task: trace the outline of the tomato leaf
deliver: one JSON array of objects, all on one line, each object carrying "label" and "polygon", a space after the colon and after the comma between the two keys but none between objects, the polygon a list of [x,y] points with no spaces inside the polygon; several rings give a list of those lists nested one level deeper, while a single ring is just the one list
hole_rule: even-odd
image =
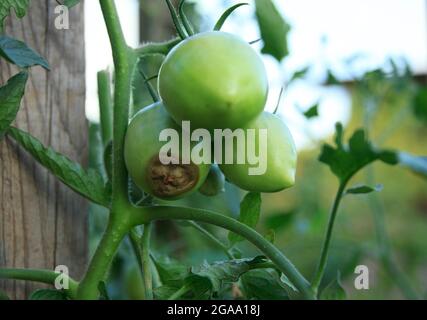
[{"label": "tomato leaf", "polygon": [[165,285],[176,288],[180,288],[184,284],[184,280],[190,273],[190,269],[186,266],[175,261],[169,258],[164,257],[158,258],[152,257],[157,270],[161,281],[163,285]]},{"label": "tomato leaf", "polygon": [[68,300],[66,294],[63,292],[58,290],[52,289],[40,289],[35,291],[30,295],[29,300]]},{"label": "tomato leaf", "polygon": [[346,190],[345,194],[367,194],[377,191],[375,192],[379,192],[383,189],[383,185],[379,184],[374,187],[372,187],[365,185],[360,185],[352,187]]},{"label": "tomato leaf", "polygon": [[71,8],[80,3],[80,0],[61,0],[63,1],[58,1],[69,8]]},{"label": "tomato leaf", "polygon": [[186,281],[194,281],[194,278],[203,278],[210,283],[211,288],[213,292],[219,292],[223,283],[232,283],[238,281],[241,275],[250,270],[255,265],[267,261],[265,257],[261,256],[253,258],[239,259],[215,262],[210,264],[205,261],[201,266],[193,267],[191,269],[191,274]]},{"label": "tomato leaf", "polygon": [[342,124],[338,123],[336,126],[336,136],[335,140],[336,146],[335,148],[327,144],[323,146],[319,161],[329,166],[334,175],[337,176],[341,183],[347,182],[352,176],[364,167],[377,160],[379,160],[390,165],[394,165],[398,163],[397,156],[395,152],[384,150],[376,150],[366,138],[365,133],[362,129],[355,131],[351,138],[350,137],[348,146],[343,144],[343,129]]},{"label": "tomato leaf", "polygon": [[319,116],[318,110],[319,104],[320,103],[317,103],[315,104],[306,111],[302,114],[308,119],[314,118]]},{"label": "tomato leaf", "polygon": [[43,166],[47,169],[66,185],[78,193],[95,203],[108,207],[110,202],[110,195],[107,188],[104,184],[102,176],[94,170],[90,169],[86,171],[79,164],[72,161],[63,155],[53,150],[42,145],[42,143],[28,133],[16,128],[11,127],[7,133],[15,140]]},{"label": "tomato leaf", "polygon": [[4,57],[8,61],[16,65],[21,68],[26,68],[34,66],[39,65],[49,70],[49,65],[47,61],[32,49],[28,47],[25,43],[16,39],[6,36],[0,36],[0,56]]},{"label": "tomato leaf", "polygon": [[256,15],[264,45],[262,52],[271,55],[279,61],[289,54],[288,48],[287,37],[290,27],[283,18],[271,0],[256,0]]},{"label": "tomato leaf", "polygon": [[336,77],[331,70],[328,70],[327,73],[327,77],[325,83],[327,85],[340,85],[341,83]]},{"label": "tomato leaf", "polygon": [[412,103],[413,111],[417,119],[421,120],[427,123],[427,88],[423,87],[419,87],[414,96],[413,99]]},{"label": "tomato leaf", "polygon": [[156,300],[166,300],[170,297],[177,291],[181,288],[172,286],[165,285],[163,285],[159,287],[153,289],[153,293]]},{"label": "tomato leaf", "polygon": [[295,72],[291,77],[288,82],[289,83],[295,80],[299,79],[304,78],[310,69],[309,65]]},{"label": "tomato leaf", "polygon": [[28,78],[28,72],[22,72],[10,78],[6,85],[0,87],[0,138],[4,134],[16,117],[18,111],[20,106],[23,95],[24,95],[26,83]]},{"label": "tomato leaf", "polygon": [[330,282],[322,291],[320,297],[321,300],[345,300],[346,298],[346,293],[343,287],[342,288],[340,272],[338,272],[337,277]]},{"label": "tomato leaf", "polygon": [[[261,197],[260,193],[248,192],[242,201],[240,205],[240,212],[239,221],[243,223],[252,228],[256,227],[259,220],[261,208]],[[238,242],[242,241],[243,239],[242,237],[234,233],[230,232],[228,237],[231,245],[233,245]]]},{"label": "tomato leaf", "polygon": [[423,156],[415,156],[407,153],[401,152],[399,152],[398,155],[399,163],[400,165],[409,169],[413,172],[425,178],[427,178],[427,157]]},{"label": "tomato leaf", "polygon": [[29,0],[3,0],[1,1],[0,2],[0,33],[4,32],[3,31],[5,18],[9,15],[12,9],[14,10],[17,17],[20,18],[24,17],[26,13],[29,4]]},{"label": "tomato leaf", "polygon": [[269,300],[288,300],[289,298],[285,288],[276,271],[269,269],[256,269],[250,271],[241,276],[244,294],[246,299]]},{"label": "tomato leaf", "polygon": [[247,3],[239,3],[237,4],[232,6],[225,11],[221,16],[217,22],[214,27],[214,30],[217,31],[221,30],[222,27],[225,22],[232,13],[238,8],[245,5],[250,5]]}]

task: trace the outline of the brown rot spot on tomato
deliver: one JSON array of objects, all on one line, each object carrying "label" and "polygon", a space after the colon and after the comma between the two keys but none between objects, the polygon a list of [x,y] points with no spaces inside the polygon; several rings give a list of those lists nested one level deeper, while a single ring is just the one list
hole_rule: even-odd
[{"label": "brown rot spot on tomato", "polygon": [[163,198],[173,198],[189,191],[196,185],[199,180],[199,169],[193,164],[163,164],[156,155],[152,160],[150,166],[148,166],[148,175],[147,173],[148,182],[151,186],[154,195]]}]

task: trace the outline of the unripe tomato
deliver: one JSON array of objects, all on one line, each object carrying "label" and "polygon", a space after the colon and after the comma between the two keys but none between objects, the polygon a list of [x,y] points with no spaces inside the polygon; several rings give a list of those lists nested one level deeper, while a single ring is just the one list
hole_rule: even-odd
[{"label": "unripe tomato", "polygon": [[[292,186],[295,181],[297,154],[294,141],[289,130],[283,121],[277,116],[267,112],[264,112],[254,120],[242,127],[245,133],[246,141],[248,138],[247,129],[255,129],[255,136],[259,137],[258,133],[260,129],[266,129],[267,135],[266,142],[266,160],[265,173],[260,175],[249,175],[249,168],[254,168],[254,165],[248,164],[248,160],[243,164],[238,164],[234,162],[233,164],[220,164],[220,168],[228,180],[239,187],[245,190],[257,192],[277,192]],[[248,152],[247,143],[234,143],[234,160],[240,154]],[[255,149],[256,153],[263,152],[260,147],[260,139],[257,138],[255,142]]]},{"label": "unripe tomato", "polygon": [[215,196],[219,194],[225,190],[225,178],[223,174],[220,170],[218,166],[219,165],[213,164],[215,165],[212,165],[208,175],[203,185],[200,187],[199,192],[204,195],[207,196]]},{"label": "unripe tomato", "polygon": [[137,186],[152,196],[163,199],[174,200],[185,196],[197,190],[203,184],[209,171],[210,165],[205,164],[197,165],[192,162],[189,164],[182,164],[180,153],[170,155],[179,160],[180,164],[162,164],[159,158],[160,149],[167,143],[159,140],[161,130],[168,129],[174,129],[181,134],[181,129],[170,117],[166,111],[162,103],[156,103],[138,112],[131,121],[127,130],[124,148],[124,153],[126,165],[130,176]]},{"label": "unripe tomato", "polygon": [[166,108],[174,120],[179,124],[184,120],[191,121],[191,128],[205,128],[211,130],[217,128],[238,128],[254,118],[262,112],[267,98],[268,86],[266,71],[262,61],[258,54],[243,39],[228,33],[215,31],[211,32],[201,33],[186,39],[176,46],[167,56],[160,70],[158,82],[159,91]]}]

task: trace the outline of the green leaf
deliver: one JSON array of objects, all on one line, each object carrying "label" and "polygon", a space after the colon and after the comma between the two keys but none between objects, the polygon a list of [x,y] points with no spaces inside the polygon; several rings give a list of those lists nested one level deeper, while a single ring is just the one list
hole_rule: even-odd
[{"label": "green leaf", "polygon": [[153,288],[153,293],[156,300],[166,300],[171,296],[178,290],[181,288],[172,286],[164,285],[163,285],[154,289]]},{"label": "green leaf", "polygon": [[61,3],[69,8],[71,8],[80,3],[80,0],[62,0]]},{"label": "green leaf", "polygon": [[[239,221],[252,228],[256,227],[259,220],[261,208],[261,197],[260,193],[248,192],[242,201],[240,205],[240,212]],[[242,237],[234,233],[230,232],[228,237],[230,242],[232,245],[243,240]]]},{"label": "green leaf", "polygon": [[338,177],[341,183],[347,182],[352,176],[364,167],[373,162],[379,160],[390,165],[394,165],[398,162],[396,153],[391,151],[383,150],[376,150],[366,138],[365,133],[362,129],[355,131],[351,138],[350,137],[348,146],[343,145],[343,130],[342,126],[339,122],[336,127],[336,138],[335,140],[337,147],[335,148],[327,144],[323,146],[319,161],[329,166],[334,175]]},{"label": "green leaf", "polygon": [[413,172],[421,176],[422,177],[427,178],[427,157],[423,156],[415,156],[407,153],[401,152],[399,152],[398,155],[399,163],[400,165],[409,169]]},{"label": "green leaf", "polygon": [[24,17],[28,8],[29,0],[1,0],[0,3],[0,33],[2,33],[4,28],[4,23],[5,19],[10,13],[12,9],[14,10],[17,17],[20,18]]},{"label": "green leaf", "polygon": [[337,277],[328,284],[322,291],[320,297],[321,300],[345,300],[346,298],[346,293],[343,287],[342,286],[340,277],[340,273],[338,271]]},{"label": "green leaf", "polygon": [[247,3],[239,3],[237,4],[232,6],[225,11],[221,16],[217,22],[214,27],[214,30],[217,31],[221,30],[222,27],[225,22],[230,15],[238,8],[245,5],[250,5]]},{"label": "green leaf", "polygon": [[216,262],[209,264],[205,262],[200,266],[192,267],[191,271],[191,275],[186,281],[190,280],[194,281],[193,277],[203,278],[209,282],[211,286],[213,292],[219,292],[223,283],[232,283],[238,281],[241,275],[248,271],[257,264],[267,261],[265,257],[261,256],[250,259],[239,259]]},{"label": "green leaf", "polygon": [[0,56],[4,57],[8,61],[16,65],[21,68],[26,68],[34,66],[39,65],[49,70],[49,65],[47,61],[32,49],[30,48],[23,42],[7,36],[0,36]]},{"label": "green leaf", "polygon": [[319,103],[316,103],[306,111],[303,113],[306,118],[309,119],[316,117],[320,116],[319,115],[318,111]]},{"label": "green leaf", "polygon": [[159,275],[161,281],[163,285],[166,285],[170,287],[179,288],[183,286],[185,278],[190,274],[190,269],[186,266],[166,257],[158,258],[153,257],[153,260]]},{"label": "green leaf", "polygon": [[262,52],[271,55],[279,61],[289,54],[287,39],[287,35],[290,30],[290,27],[283,18],[271,0],[256,0],[256,15],[264,45]]},{"label": "green leaf", "polygon": [[306,67],[304,67],[304,68],[297,71],[293,74],[289,81],[289,83],[295,80],[300,79],[305,77],[307,73],[310,69],[310,67],[308,66]]},{"label": "green leaf", "polygon": [[379,192],[383,189],[383,185],[379,184],[374,187],[363,185],[354,186],[346,190],[345,194],[367,194],[377,191],[375,192]]},{"label": "green leaf", "polygon": [[57,290],[53,289],[40,289],[35,291],[30,295],[29,300],[68,300],[66,294],[62,291]]},{"label": "green leaf", "polygon": [[24,95],[26,83],[28,79],[28,72],[22,72],[10,78],[6,85],[0,87],[0,138],[4,134],[11,124],[15,119],[19,109],[23,95]]},{"label": "green leaf", "polygon": [[332,72],[333,71],[329,70],[327,72],[327,76],[325,84],[328,85],[340,85],[341,83],[335,76]]},{"label": "green leaf", "polygon": [[105,186],[101,175],[97,172],[91,169],[85,171],[79,164],[72,161],[63,155],[54,151],[52,148],[48,148],[42,145],[41,142],[29,134],[19,129],[11,127],[7,133],[13,138],[43,166],[47,169],[66,185],[83,196],[98,204],[108,207],[110,202],[110,195]]},{"label": "green leaf", "polygon": [[247,299],[270,300],[288,300],[289,298],[285,288],[276,271],[269,269],[255,269],[257,270],[252,270],[246,273],[241,277],[242,281],[242,284],[246,300]]},{"label": "green leaf", "polygon": [[415,95],[414,96],[412,103],[414,113],[417,119],[421,120],[427,123],[427,88],[425,87],[419,87]]}]

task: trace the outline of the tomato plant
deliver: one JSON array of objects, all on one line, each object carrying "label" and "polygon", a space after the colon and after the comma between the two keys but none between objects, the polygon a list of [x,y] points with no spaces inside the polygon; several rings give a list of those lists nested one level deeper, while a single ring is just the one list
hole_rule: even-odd
[{"label": "tomato plant", "polygon": [[[321,299],[346,297],[338,276],[334,275],[331,284],[324,283],[336,218],[344,196],[371,193],[381,189],[368,185],[348,186],[355,175],[373,162],[381,162],[390,165],[400,164],[426,176],[425,159],[396,151],[381,149],[368,139],[367,130],[357,128],[346,141],[343,124],[337,123],[333,144],[324,143],[318,161],[328,166],[338,181],[338,187],[332,206],[317,266],[312,279],[308,279],[274,243],[274,229],[264,235],[257,231],[262,205],[262,193],[282,191],[296,183],[297,153],[292,136],[285,122],[276,115],[264,111],[268,90],[267,74],[261,58],[247,42],[235,35],[219,31],[227,17],[243,3],[233,6],[222,15],[212,31],[197,33],[185,13],[183,0],[177,10],[170,1],[166,1],[177,31],[177,37],[164,43],[147,43],[137,48],[130,48],[123,35],[121,23],[113,0],[99,0],[112,48],[115,69],[113,77],[108,70],[98,72],[99,100],[104,169],[86,169],[55,150],[45,146],[29,133],[12,125],[24,95],[31,67],[37,65],[50,69],[48,62],[23,42],[6,36],[0,35],[0,55],[21,70],[0,88],[0,138],[6,135],[15,141],[37,161],[71,189],[103,209],[107,214],[105,230],[83,277],[77,280],[68,275],[64,276],[69,283],[67,288],[34,292],[32,298],[93,300],[109,298],[107,278],[115,258],[121,254],[119,247],[127,237],[137,266],[130,269],[125,285],[130,297],[150,299],[208,299],[212,298],[283,299]],[[164,255],[152,243],[154,222],[159,220],[178,221],[179,227],[190,227],[198,231],[225,255],[228,259],[189,267]],[[235,129],[243,134],[243,142],[232,144],[231,153],[227,155],[226,136],[206,144],[202,152],[221,150],[223,157],[209,163],[184,162],[180,152],[165,154],[177,162],[165,163],[161,161],[164,130],[181,131],[182,121],[191,121],[193,131],[185,133],[195,137],[188,148],[202,147],[204,137],[216,129]],[[256,0],[255,11],[264,44],[262,51],[280,61],[287,55],[287,45],[283,41],[289,28],[271,0]],[[33,281],[54,285],[59,275],[50,270],[0,268],[0,278]],[[237,217],[206,208],[208,200],[240,189],[248,191],[240,203]],[[147,77],[142,67],[146,57],[162,56],[157,89],[149,82],[158,76]],[[382,260],[396,277],[400,275],[392,260],[380,219],[376,216],[381,235]],[[136,91],[147,89],[153,102],[130,117],[130,107],[136,98]],[[260,255],[245,258],[236,245],[245,241],[258,248]],[[196,191],[211,198],[204,197],[200,207],[174,201],[192,195],[202,197]],[[399,281],[407,297],[416,298],[419,294],[404,281]],[[212,231],[213,226],[228,231],[227,241],[218,238]],[[279,217],[280,221],[273,219],[272,229],[287,225],[288,218]],[[258,157],[261,172],[257,172],[247,155]],[[304,114],[307,118],[316,116],[319,110],[315,106]],[[222,161],[229,156],[233,159],[243,158],[243,163],[229,163]],[[141,75],[144,84],[135,84],[135,74]],[[424,95],[417,92],[415,100],[421,105]],[[417,105],[416,114],[423,114],[423,106]],[[79,1],[66,1],[70,8]],[[290,77],[296,80],[301,74]]]}]

